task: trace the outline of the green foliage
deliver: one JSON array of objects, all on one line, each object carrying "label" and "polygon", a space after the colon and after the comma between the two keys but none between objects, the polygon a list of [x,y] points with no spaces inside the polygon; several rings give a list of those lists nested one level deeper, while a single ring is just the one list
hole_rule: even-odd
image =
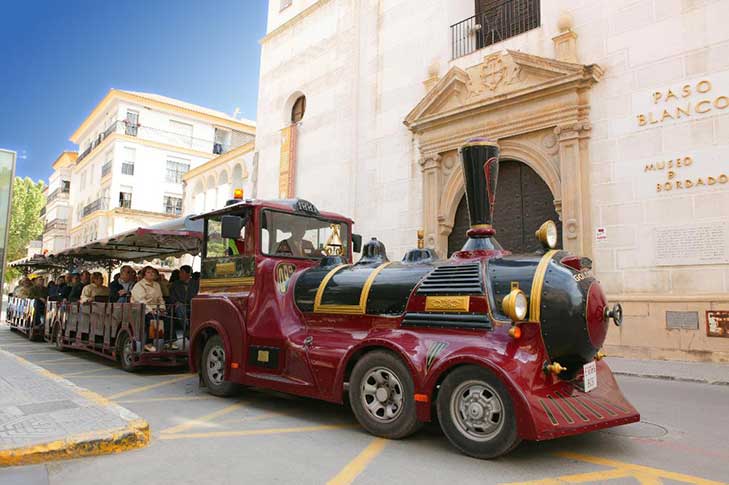
[{"label": "green foliage", "polygon": [[[10,262],[25,257],[28,243],[41,237],[44,227],[44,221],[40,214],[41,210],[45,204],[45,197],[43,193],[45,185],[42,180],[35,182],[29,178],[16,177],[13,182],[12,202],[9,228],[7,254],[6,261]],[[6,268],[6,281],[18,275],[17,271],[11,268]]]}]

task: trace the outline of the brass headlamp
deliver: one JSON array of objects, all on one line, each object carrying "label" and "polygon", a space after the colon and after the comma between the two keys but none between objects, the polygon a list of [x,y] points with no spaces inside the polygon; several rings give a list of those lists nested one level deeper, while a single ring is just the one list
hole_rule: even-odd
[{"label": "brass headlamp", "polygon": [[536,238],[540,241],[542,245],[549,249],[554,249],[557,245],[558,233],[556,224],[553,221],[549,220],[544,222],[540,227],[535,233]]},{"label": "brass headlamp", "polygon": [[526,318],[528,309],[528,301],[524,292],[518,288],[513,288],[509,294],[501,302],[503,312],[514,322],[522,321]]}]

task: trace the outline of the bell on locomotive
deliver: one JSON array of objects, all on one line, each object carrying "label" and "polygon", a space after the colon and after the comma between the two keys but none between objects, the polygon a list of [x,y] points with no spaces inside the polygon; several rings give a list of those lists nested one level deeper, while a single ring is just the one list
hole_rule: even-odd
[{"label": "bell on locomotive", "polygon": [[[619,304],[610,307],[601,286],[592,273],[590,258],[579,257],[557,247],[557,229],[554,221],[546,221],[534,234],[544,248],[536,253],[516,255],[501,247],[495,238],[499,228],[492,226],[499,165],[499,148],[496,142],[478,138],[467,141],[460,149],[468,209],[471,226],[467,233],[468,238],[462,250],[453,255],[454,259],[485,257],[491,307],[495,318],[511,322],[510,336],[517,338],[521,335],[521,325],[528,321],[538,324],[548,357],[543,364],[544,371],[568,379],[573,377],[590,361],[601,358],[600,350],[605,340],[610,318],[618,326],[622,321],[622,310]],[[497,221],[506,225],[510,221]]]}]

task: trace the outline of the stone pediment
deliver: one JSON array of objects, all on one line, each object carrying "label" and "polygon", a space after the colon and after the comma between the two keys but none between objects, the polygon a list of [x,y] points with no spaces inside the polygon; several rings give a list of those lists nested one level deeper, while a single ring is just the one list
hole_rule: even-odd
[{"label": "stone pediment", "polygon": [[485,56],[481,63],[464,69],[453,67],[441,78],[407,116],[404,122],[410,129],[416,129],[419,125],[465,111],[509,100],[541,90],[545,90],[572,84],[576,86],[586,83],[591,84],[598,81],[603,71],[596,65],[575,64],[509,50],[505,50]]}]

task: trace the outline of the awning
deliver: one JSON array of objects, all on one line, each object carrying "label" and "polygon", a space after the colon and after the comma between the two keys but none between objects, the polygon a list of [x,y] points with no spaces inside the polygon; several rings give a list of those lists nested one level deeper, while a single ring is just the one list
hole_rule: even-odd
[{"label": "awning", "polygon": [[10,267],[18,269],[25,274],[37,271],[44,271],[55,272],[64,270],[64,266],[42,255],[36,255],[32,257],[14,261],[8,264]]},{"label": "awning", "polygon": [[202,228],[202,221],[194,221],[187,217],[144,228],[142,227],[72,248],[48,255],[47,259],[55,263],[66,267],[84,261],[92,262],[103,261],[114,263],[151,260],[156,258],[175,257],[187,254],[197,255],[200,251],[203,237]]}]

